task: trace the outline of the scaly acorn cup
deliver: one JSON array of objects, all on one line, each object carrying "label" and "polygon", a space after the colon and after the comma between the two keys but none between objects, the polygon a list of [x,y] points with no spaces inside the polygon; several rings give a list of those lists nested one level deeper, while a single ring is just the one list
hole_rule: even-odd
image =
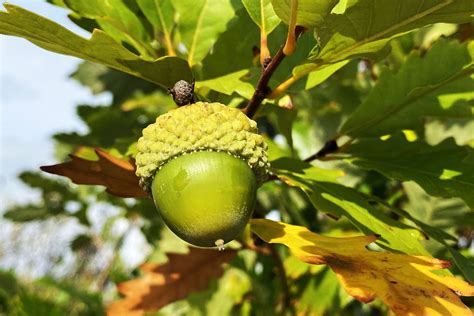
[{"label": "scaly acorn cup", "polygon": [[251,216],[255,204],[257,188],[264,182],[267,176],[269,165],[267,158],[266,145],[262,136],[257,133],[257,124],[237,109],[228,107],[222,104],[197,102],[193,104],[175,109],[158,117],[154,123],[145,128],[137,146],[138,152],[136,157],[137,175],[143,188],[152,195],[156,206],[165,222],[172,231],[182,239],[191,244],[202,247],[219,247],[237,237],[244,229]]}]

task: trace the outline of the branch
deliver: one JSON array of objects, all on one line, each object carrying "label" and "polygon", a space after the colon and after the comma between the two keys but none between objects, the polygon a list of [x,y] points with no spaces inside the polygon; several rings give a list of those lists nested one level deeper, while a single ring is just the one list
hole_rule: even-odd
[{"label": "branch", "polygon": [[[270,63],[265,67],[264,67],[261,75],[258,81],[256,89],[252,97],[246,107],[243,111],[247,116],[251,118],[254,116],[262,102],[271,92],[271,90],[268,86],[269,81],[274,72],[280,64],[286,55],[284,54],[283,49],[284,46],[281,46],[276,55],[272,58]],[[295,32],[295,37],[297,38],[303,32],[304,28],[297,26]]]},{"label": "branch", "polygon": [[287,281],[285,268],[283,264],[282,260],[274,244],[268,244],[271,254],[275,262],[275,268],[278,270],[278,274],[282,288],[283,294],[283,311],[287,310],[291,307],[290,294],[288,283]]},{"label": "branch", "polygon": [[319,159],[327,155],[328,154],[336,152],[339,148],[336,141],[334,140],[328,140],[324,145],[319,151],[305,159],[303,160],[306,162],[310,162],[314,160]]}]

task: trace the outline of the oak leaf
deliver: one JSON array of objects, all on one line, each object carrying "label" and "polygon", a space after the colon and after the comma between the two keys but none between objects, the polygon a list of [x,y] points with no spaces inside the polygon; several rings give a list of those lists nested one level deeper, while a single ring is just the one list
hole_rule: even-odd
[{"label": "oak leaf", "polygon": [[152,312],[156,311],[170,303],[187,297],[190,293],[206,289],[212,279],[220,276],[223,272],[223,263],[226,263],[233,259],[236,254],[235,250],[229,249],[222,251],[195,248],[191,248],[188,254],[169,254],[167,263],[163,264],[147,263],[143,264],[140,268],[144,275],[140,278],[118,284],[118,291],[126,297],[124,299],[114,302],[107,308],[107,314],[110,316],[131,315],[129,316],[142,315],[147,312]]},{"label": "oak leaf", "polygon": [[121,197],[145,197],[148,195],[140,188],[138,178],[135,174],[135,166],[133,161],[124,160],[113,156],[101,149],[94,149],[98,157],[98,160],[90,160],[84,159],[72,154],[70,156],[71,160],[67,162],[49,166],[41,166],[41,170],[49,173],[64,176],[70,178],[75,184],[102,185],[107,187],[106,191],[111,194]]},{"label": "oak leaf", "polygon": [[472,315],[472,311],[462,303],[458,295],[467,296],[474,296],[474,286],[452,276],[438,276],[431,270],[449,268],[450,262],[428,257],[370,251],[365,247],[379,237],[375,235],[345,238],[326,237],[314,233],[303,227],[262,219],[254,219],[251,223],[253,232],[267,242],[285,244],[302,261],[312,264],[327,264],[336,274],[346,291],[359,301],[367,303],[379,297],[398,315]]}]

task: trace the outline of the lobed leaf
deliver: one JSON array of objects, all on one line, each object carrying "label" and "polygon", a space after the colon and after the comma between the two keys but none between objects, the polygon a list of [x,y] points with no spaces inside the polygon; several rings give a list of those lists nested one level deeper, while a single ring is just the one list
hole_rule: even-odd
[{"label": "lobed leaf", "polygon": [[165,44],[167,47],[169,55],[175,55],[173,44],[172,33],[174,25],[175,12],[172,4],[171,0],[137,0],[137,3],[141,10],[148,20],[153,26],[155,38],[159,38],[160,34],[162,33],[164,38]]},{"label": "lobed leaf", "polygon": [[202,75],[196,79],[205,80],[220,77],[255,66],[253,62],[254,57],[253,47],[260,41],[258,28],[252,27],[252,21],[246,10],[243,8],[235,12],[235,17],[228,23],[225,31],[217,39],[208,55],[202,61]]},{"label": "lobed leaf", "polygon": [[377,138],[362,138],[356,143],[350,146],[346,152],[352,156],[351,162],[361,167],[377,171],[389,177],[404,181],[412,180],[416,182],[428,193],[435,196],[448,197],[461,197],[469,206],[474,207],[474,149],[468,146],[457,146],[452,139],[448,139],[437,145],[431,146],[420,140],[411,142],[407,141],[402,135],[397,134],[384,141]]},{"label": "lobed leaf", "polygon": [[303,162],[293,159],[284,158],[271,162],[272,170],[283,182],[289,185],[300,187],[308,196],[312,204],[320,211],[338,216],[345,216],[361,231],[366,234],[379,234],[383,237],[377,241],[382,246],[402,252],[411,254],[424,255],[428,253],[418,240],[421,237],[419,231],[408,225],[397,222],[386,215],[369,203],[369,201],[353,189],[342,185],[337,182],[337,177],[342,176],[342,172],[338,170],[328,170],[322,169],[312,166],[308,163]]},{"label": "lobed leaf", "polygon": [[[330,15],[331,12],[338,2],[338,0],[297,0],[296,25],[303,26],[307,28],[317,27],[323,24],[326,17]],[[287,24],[289,24],[291,8],[291,2],[296,0],[271,0],[274,9],[277,15]]]},{"label": "lobed leaf", "polygon": [[236,251],[229,249],[222,252],[206,249],[190,248],[189,253],[185,254],[169,254],[167,263],[163,264],[145,263],[140,268],[144,275],[140,278],[134,280],[123,282],[118,285],[118,289],[126,298],[112,303],[107,310],[107,315],[142,315],[149,312],[155,312],[170,303],[187,297],[191,293],[205,289],[209,284],[211,280],[223,274],[223,264],[232,260],[236,254]]},{"label": "lobed leaf", "polygon": [[[326,17],[316,31],[318,43],[313,49],[308,59],[309,62],[294,71],[293,76],[276,89],[271,96],[276,97],[291,85],[311,72],[316,71],[328,64],[333,64],[358,57],[372,58],[386,53],[386,45],[392,39],[424,26],[436,23],[464,23],[472,21],[474,13],[474,2],[461,0],[433,0],[421,1],[418,6],[414,5],[412,0],[382,0],[378,1],[368,0],[360,0],[344,3],[340,2],[333,10],[332,14]],[[307,86],[315,86],[308,82]]]},{"label": "lobed leaf", "polygon": [[327,264],[336,274],[342,285],[349,294],[361,302],[368,303],[377,297],[381,299],[398,315],[472,315],[472,311],[462,302],[458,296],[474,296],[474,286],[454,277],[434,274],[432,270],[444,269],[450,266],[449,262],[429,257],[408,255],[369,251],[366,246],[376,240],[378,236],[367,236],[344,238],[325,237],[314,233],[303,227],[262,219],[253,219],[251,223],[252,231],[265,241],[271,243],[281,243],[290,248],[294,255],[304,262],[312,264]]},{"label": "lobed leaf", "polygon": [[258,25],[261,30],[262,34],[268,35],[277,27],[280,22],[280,20],[274,11],[270,0],[261,0],[257,1],[253,0],[241,0],[248,13],[253,21]]},{"label": "lobed leaf", "polygon": [[192,81],[193,76],[189,67],[185,60],[175,57],[162,57],[153,61],[141,59],[116,42],[112,37],[100,30],[95,29],[89,41],[77,35],[56,23],[22,8],[4,3],[7,12],[0,12],[0,34],[11,35],[24,38],[38,46],[57,53],[68,55],[103,64],[107,66],[130,74],[147,80],[166,88],[174,85],[174,83],[182,79]]},{"label": "lobed leaf", "polygon": [[324,23],[317,31],[320,49],[317,54],[313,54],[310,59],[319,63],[333,63],[351,58],[370,55],[379,52],[391,39],[423,26],[436,23],[463,23],[472,21],[474,13],[474,2],[461,0],[431,0],[419,1],[416,6],[412,0],[380,0],[376,1],[370,0],[359,0],[341,14],[332,14],[325,19]]},{"label": "lobed leaf", "polygon": [[206,88],[228,95],[232,95],[234,92],[242,96],[247,99],[249,99],[253,96],[254,89],[253,85],[248,82],[241,80],[242,77],[246,76],[250,71],[245,69],[239,71],[228,74],[221,77],[200,81],[197,81],[195,84],[196,89]]},{"label": "lobed leaf", "polygon": [[298,77],[303,73],[303,77],[307,72],[309,68],[310,70],[306,83],[305,89],[309,89],[314,87],[322,83],[328,79],[332,75],[337,71],[346,65],[349,62],[346,60],[337,63],[315,68],[315,63],[308,63],[300,65],[296,67],[292,70],[292,74],[296,77]]},{"label": "lobed leaf", "polygon": [[227,27],[227,23],[234,17],[235,12],[231,0],[182,0],[180,1],[173,1],[172,3],[179,17],[178,28],[181,36],[182,44],[186,47],[189,65],[193,66],[204,59],[216,41],[219,35],[225,31]]},{"label": "lobed leaf", "polygon": [[95,152],[99,158],[97,161],[87,160],[70,154],[71,161],[59,164],[48,166],[42,166],[40,170],[50,173],[67,177],[77,184],[100,185],[106,186],[108,193],[121,197],[146,197],[147,195],[139,185],[138,178],[135,174],[135,167],[133,163],[129,161],[117,158],[100,149],[96,149]]},{"label": "lobed leaf", "polygon": [[470,118],[472,114],[471,109],[474,103],[474,45],[474,41],[464,45],[454,41],[439,40],[425,56],[413,54],[409,57],[396,74],[387,71],[383,72],[373,89],[365,100],[348,119],[341,129],[341,133],[355,137],[362,136],[380,136],[404,129],[420,129],[427,117],[440,119],[455,118]]},{"label": "lobed leaf", "polygon": [[144,58],[151,58],[157,56],[151,45],[151,37],[143,22],[138,16],[139,8],[128,1],[122,0],[111,0],[107,1],[97,0],[64,0],[64,4],[82,18],[86,18],[95,20],[102,30],[115,39],[119,43],[123,42],[127,43],[137,50]]}]

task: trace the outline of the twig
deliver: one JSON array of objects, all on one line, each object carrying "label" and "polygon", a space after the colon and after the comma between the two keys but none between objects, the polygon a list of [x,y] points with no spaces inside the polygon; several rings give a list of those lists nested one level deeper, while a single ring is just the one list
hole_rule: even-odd
[{"label": "twig", "polygon": [[259,246],[252,243],[242,243],[242,248],[252,250],[263,255],[268,256],[272,255],[271,250],[270,251],[269,247],[263,246]]},{"label": "twig", "polygon": [[[257,84],[257,87],[252,97],[246,107],[243,111],[248,117],[252,118],[255,114],[264,99],[270,94],[271,90],[268,86],[269,81],[274,72],[280,64],[286,55],[284,54],[283,49],[284,46],[281,46],[276,55],[272,58],[271,62],[264,68],[260,77]],[[296,27],[295,33],[296,39],[303,32],[304,28],[302,27]]]},{"label": "twig", "polygon": [[275,262],[275,266],[278,271],[279,279],[280,277],[280,282],[282,287],[283,295],[283,311],[286,311],[291,306],[290,303],[291,303],[290,298],[291,300],[290,293],[288,283],[287,281],[285,268],[283,264],[282,260],[274,244],[269,244],[269,248],[272,256],[273,257]]},{"label": "twig", "polygon": [[319,151],[303,160],[306,162],[310,162],[314,160],[319,159],[327,155],[328,154],[336,152],[339,148],[336,141],[334,140],[328,140],[324,145]]}]

